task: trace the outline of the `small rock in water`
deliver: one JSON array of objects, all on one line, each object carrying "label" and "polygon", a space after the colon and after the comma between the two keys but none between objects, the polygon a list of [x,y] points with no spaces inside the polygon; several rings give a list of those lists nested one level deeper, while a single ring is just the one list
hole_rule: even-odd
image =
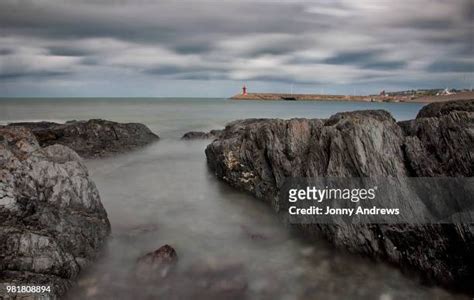
[{"label": "small rock in water", "polygon": [[166,277],[175,265],[177,263],[178,257],[176,252],[174,248],[169,245],[164,245],[158,249],[153,252],[146,254],[138,259],[137,264],[136,275],[142,280],[153,280]]},{"label": "small rock in water", "polygon": [[300,250],[300,251],[303,256],[311,256],[314,252],[314,247],[305,247]]},{"label": "small rock in water", "polygon": [[255,232],[251,230],[251,229],[244,225],[241,225],[241,228],[242,230],[245,234],[247,236],[252,240],[267,240],[268,238],[267,236],[261,233]]},{"label": "small rock in water", "polygon": [[97,294],[98,290],[97,286],[93,286],[93,287],[88,288],[86,292],[87,296],[90,297],[95,296]]},{"label": "small rock in water", "polygon": [[89,287],[95,285],[97,282],[97,278],[93,277],[89,277],[91,278],[87,278],[81,279],[77,281],[77,285],[81,287]]},{"label": "small rock in water", "polygon": [[222,132],[222,130],[211,130],[210,132],[192,131],[188,132],[183,135],[181,139],[183,140],[187,140],[206,139],[212,139],[219,138]]},{"label": "small rock in water", "polygon": [[381,294],[379,299],[382,300],[392,300],[392,296],[389,294],[383,293],[385,294]]}]

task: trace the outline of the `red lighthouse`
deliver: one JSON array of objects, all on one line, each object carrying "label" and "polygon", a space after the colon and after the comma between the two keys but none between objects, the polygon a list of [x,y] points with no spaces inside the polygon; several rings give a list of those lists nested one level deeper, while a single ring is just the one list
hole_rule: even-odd
[{"label": "red lighthouse", "polygon": [[242,95],[247,95],[247,87],[244,85],[242,88]]}]

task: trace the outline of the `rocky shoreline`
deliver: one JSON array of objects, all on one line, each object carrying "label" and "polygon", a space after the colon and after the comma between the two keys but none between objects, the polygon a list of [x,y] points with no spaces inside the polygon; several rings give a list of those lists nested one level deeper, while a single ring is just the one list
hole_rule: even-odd
[{"label": "rocky shoreline", "polygon": [[36,137],[41,147],[57,144],[61,144],[75,150],[82,158],[94,158],[103,157],[132,150],[146,145],[159,140],[158,135],[154,134],[149,128],[142,124],[138,123],[119,123],[111,121],[98,119],[93,119],[86,121],[69,121],[63,124],[48,122],[30,122],[12,123],[8,126],[19,126],[29,128]]},{"label": "rocky shoreline", "polygon": [[[15,123],[0,127],[0,272],[1,284],[18,286],[25,285],[43,286],[48,289],[42,294],[46,299],[54,299],[62,296],[73,284],[79,273],[97,257],[111,231],[111,227],[97,189],[94,183],[90,178],[86,167],[81,158],[97,158],[132,150],[158,140],[158,136],[151,132],[145,125],[136,123],[118,123],[110,121],[93,119],[88,121],[70,121],[64,124],[48,122],[37,122]],[[0,289],[0,298],[4,296],[5,289]]]},{"label": "rocky shoreline", "polygon": [[[221,136],[206,148],[206,156],[209,167],[218,177],[232,186],[246,191],[271,204],[276,211],[282,214],[279,194],[286,177],[393,177],[397,178],[414,177],[472,177],[474,173],[474,100],[430,104],[422,109],[415,120],[396,122],[387,111],[360,111],[336,114],[328,119],[252,119],[236,121],[227,125]],[[473,294],[474,268],[474,226],[470,224],[449,224],[415,225],[401,224],[385,225],[381,224],[357,225],[300,224],[293,226],[308,237],[322,236],[339,248],[394,264],[407,271],[415,271],[428,282]]]},{"label": "rocky shoreline", "polygon": [[[70,288],[80,271],[95,259],[110,232],[110,226],[106,212],[101,202],[97,188],[90,178],[86,167],[76,152],[62,145],[53,145],[42,148],[31,131],[23,127],[8,126],[0,128],[0,282],[4,285],[35,285],[49,287],[50,292],[43,294],[46,299],[54,299],[64,294]],[[0,298],[10,299],[5,289],[0,289]]]},{"label": "rocky shoreline", "polygon": [[[396,122],[386,111],[361,111],[337,114],[328,119],[295,119],[289,120],[267,119],[251,119],[232,122],[223,130],[187,133],[182,139],[215,139],[206,149],[207,163],[218,177],[235,187],[247,191],[271,204],[276,211],[280,213],[279,192],[284,178],[325,176],[346,177],[366,176],[431,177],[442,176],[471,177],[474,172],[473,153],[474,101],[467,101],[427,105],[422,109],[415,120]],[[106,212],[101,202],[98,191],[81,158],[97,158],[135,149],[159,139],[145,125],[133,123],[125,124],[102,120],[72,121],[63,124],[45,122],[9,124],[0,128],[0,284],[16,285],[37,284],[51,286],[50,298],[61,297],[74,283],[79,273],[96,258],[111,231]],[[429,282],[472,293],[471,283],[474,278],[474,229],[472,225],[363,225],[337,226],[321,224],[293,225],[307,237],[322,236],[338,247],[398,265],[403,269],[418,271]],[[186,279],[192,287],[197,277],[201,278],[209,289],[209,296],[223,295],[240,299],[247,289],[247,281],[239,264],[215,268],[203,264],[190,271]],[[172,247],[166,245],[137,259],[136,275],[148,278],[173,278],[177,255]],[[172,286],[179,295],[181,286]],[[252,238],[259,239],[263,237],[251,234]]]}]

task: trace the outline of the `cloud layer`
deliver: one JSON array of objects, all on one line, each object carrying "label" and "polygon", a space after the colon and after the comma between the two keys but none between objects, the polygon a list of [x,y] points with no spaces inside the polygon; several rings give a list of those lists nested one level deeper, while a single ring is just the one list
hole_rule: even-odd
[{"label": "cloud layer", "polygon": [[361,94],[383,89],[427,87],[469,87],[473,79],[474,63],[473,35],[474,27],[473,5],[471,0],[434,1],[430,0],[400,1],[379,0],[295,1],[218,1],[84,0],[80,1],[28,0],[19,1],[3,0],[0,4],[0,86],[2,95],[37,95],[184,96],[228,96],[244,82],[257,89],[281,91],[294,84],[300,91],[352,92],[355,88]]}]

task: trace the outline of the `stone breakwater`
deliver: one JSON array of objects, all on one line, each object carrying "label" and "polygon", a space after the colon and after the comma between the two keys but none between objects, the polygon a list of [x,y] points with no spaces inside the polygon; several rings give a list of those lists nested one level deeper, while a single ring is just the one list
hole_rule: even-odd
[{"label": "stone breakwater", "polygon": [[36,137],[41,147],[57,144],[61,144],[75,150],[82,158],[92,158],[108,156],[114,154],[129,151],[141,147],[158,140],[160,138],[143,124],[137,123],[119,123],[106,120],[93,119],[86,121],[69,121],[64,124],[60,124],[51,122],[26,122],[9,124],[9,126],[20,126],[29,128]]},{"label": "stone breakwater", "polygon": [[463,92],[451,95],[429,96],[401,95],[387,95],[383,96],[379,95],[339,95],[317,94],[298,94],[276,93],[258,93],[238,94],[229,98],[233,100],[249,100],[276,101],[280,100],[287,101],[351,101],[374,102],[402,102],[425,103],[467,100],[474,99],[474,92]]},{"label": "stone breakwater", "polygon": [[[206,149],[207,163],[216,176],[232,186],[249,192],[258,198],[270,203],[274,209],[282,214],[279,194],[286,177],[296,177],[473,177],[474,170],[474,100],[430,104],[421,110],[416,119],[397,123],[388,112],[379,110],[339,113],[327,119],[251,119],[236,121],[227,125],[219,138],[211,143]],[[404,270],[415,271],[428,282],[474,294],[474,255],[474,224],[415,225],[401,224],[387,225],[381,224],[361,225],[300,224],[294,226],[308,237],[322,236],[337,247],[395,264]]]},{"label": "stone breakwater", "polygon": [[[48,286],[52,292],[45,295],[43,299],[54,299],[64,294],[80,271],[95,258],[110,232],[110,226],[105,209],[102,205],[97,188],[89,177],[87,169],[78,154],[69,148],[61,145],[53,145],[42,148],[31,131],[23,127],[3,126],[0,129],[0,284],[14,286]],[[1,288],[0,298],[7,297],[5,288]]]},{"label": "stone breakwater", "polygon": [[[378,101],[382,101],[382,97],[376,96],[360,96],[338,95],[312,94],[296,94],[274,93],[250,93],[246,94],[238,94],[231,97],[230,99],[235,100],[270,100],[275,101],[275,100],[298,101],[359,101],[363,101],[368,102],[377,100]],[[386,97],[385,100],[394,100],[394,99]]]}]

